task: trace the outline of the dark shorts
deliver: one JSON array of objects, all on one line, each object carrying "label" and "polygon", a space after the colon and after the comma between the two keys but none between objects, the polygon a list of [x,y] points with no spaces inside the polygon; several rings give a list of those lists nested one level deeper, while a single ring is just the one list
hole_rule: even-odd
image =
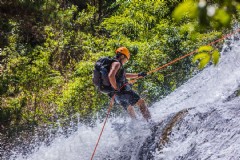
[{"label": "dark shorts", "polygon": [[[126,91],[122,91],[116,94],[115,97],[115,101],[118,105],[119,103],[123,108],[127,110],[127,109],[129,105],[133,106],[139,101],[140,97],[137,93],[132,90],[128,90]],[[112,94],[108,95],[111,97],[114,95]]]}]

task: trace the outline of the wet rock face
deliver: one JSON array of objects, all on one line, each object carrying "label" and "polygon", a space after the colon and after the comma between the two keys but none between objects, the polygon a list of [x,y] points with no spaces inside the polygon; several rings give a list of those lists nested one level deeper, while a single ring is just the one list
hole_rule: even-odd
[{"label": "wet rock face", "polygon": [[[139,156],[143,158],[139,159],[183,159],[181,160],[189,159],[240,159],[240,153],[239,149],[240,139],[240,98],[237,98],[232,101],[227,103],[216,105],[209,105],[203,106],[202,110],[198,109],[192,109],[183,117],[179,119],[171,128],[171,130],[168,134],[168,138],[166,142],[159,146],[161,143],[164,136],[163,132],[167,128],[161,127],[156,130],[154,130],[151,136],[147,138],[143,146]],[[160,141],[156,142],[156,138],[149,143],[148,141],[151,137],[160,137]],[[143,147],[151,144],[155,145],[154,149],[150,149],[143,151],[148,147]],[[164,125],[167,122],[162,122],[164,127],[168,125]]]},{"label": "wet rock face", "polygon": [[[156,150],[160,150],[170,141],[169,137],[171,134],[174,127],[178,126],[178,125],[183,119],[187,114],[188,110],[182,110],[182,111],[172,114],[167,117],[162,121],[160,121],[151,126],[148,123],[145,127],[145,129],[141,127],[141,132],[134,130],[134,127],[131,131],[133,136],[134,137],[127,140],[124,140],[124,142],[118,149],[117,147],[118,152],[115,152],[119,154],[110,155],[104,158],[104,159],[115,160],[147,160],[154,159],[154,155]],[[148,132],[144,134],[142,129],[143,129]],[[139,130],[138,126],[136,129]],[[123,129],[122,127],[121,130]]]},{"label": "wet rock face", "polygon": [[153,153],[157,150],[161,151],[160,150],[169,142],[169,135],[171,134],[173,127],[174,127],[179,123],[181,122],[183,118],[187,113],[189,111],[185,110],[183,110],[175,114],[173,114],[168,117],[163,121],[158,123],[151,128],[152,133],[151,134],[146,140],[143,144],[140,150],[138,155],[139,155],[138,159],[141,160],[145,160],[154,159],[154,157]]},{"label": "wet rock face", "polygon": [[240,96],[240,85],[238,88],[234,93],[227,97],[228,98],[224,101],[226,102],[230,101],[235,98],[239,96]]},{"label": "wet rock face", "polygon": [[[199,109],[195,108],[181,111],[170,115],[162,121],[151,127],[151,134],[149,134],[141,144],[137,145],[136,144],[142,137],[137,137],[123,147],[122,153],[117,159],[126,160],[135,159],[139,160],[168,159],[176,159],[180,160],[191,159],[216,159],[220,158],[227,159],[240,159],[240,153],[239,149],[240,139],[240,98],[237,97],[231,101],[216,105],[206,105]],[[124,149],[126,150],[131,148],[131,152],[124,152]],[[137,150],[137,154],[133,152]],[[231,146],[237,146],[234,148]]]},{"label": "wet rock face", "polygon": [[150,128],[150,133],[146,136],[142,136],[141,133],[136,134],[133,138],[126,141],[124,143],[118,150],[118,155],[106,157],[109,159],[120,160],[156,160],[175,159],[179,160],[194,159],[240,159],[240,153],[239,149],[240,139],[240,96],[230,101],[217,104],[207,104],[197,108],[185,109],[169,115],[162,121],[158,122]]}]

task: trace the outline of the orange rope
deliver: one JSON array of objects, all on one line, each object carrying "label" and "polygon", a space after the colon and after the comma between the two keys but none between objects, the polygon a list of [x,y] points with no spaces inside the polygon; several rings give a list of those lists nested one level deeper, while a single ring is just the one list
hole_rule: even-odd
[{"label": "orange rope", "polygon": [[104,124],[102,128],[101,132],[99,136],[96,144],[93,152],[91,158],[91,160],[93,160],[93,158],[95,154],[97,147],[100,141],[100,139],[104,130],[107,120],[111,110],[114,103],[115,93],[114,95],[111,99],[109,108],[108,109],[107,115],[105,119]]},{"label": "orange rope", "polygon": [[[115,97],[116,95],[116,93],[112,96],[108,110],[107,115],[106,117],[101,131],[96,144],[93,152],[91,158],[91,160],[93,160],[96,150],[101,138],[103,132],[108,118],[111,110],[113,106]],[[123,85],[120,89],[120,90],[125,86],[129,83],[127,83]]]},{"label": "orange rope", "polygon": [[[104,124],[101,131],[96,144],[93,152],[91,158],[91,160],[93,160],[94,156],[96,152],[97,147],[99,143],[103,132],[108,118],[111,110],[114,103],[114,99],[116,94],[115,93],[110,102],[110,104],[108,110],[107,115],[105,119]],[[160,70],[177,62],[185,58],[194,54],[195,52],[196,54],[198,50],[197,49],[193,51],[172,61],[155,69],[148,72],[147,75],[151,74]],[[224,36],[221,38],[217,39],[217,40],[212,42],[208,44],[206,44],[210,46],[219,42],[230,36],[235,34],[240,31],[240,29],[238,29],[233,32]],[[139,77],[135,79],[134,79],[128,82],[130,83],[134,83],[139,79],[144,77]],[[120,89],[124,87],[124,86],[128,84],[129,83],[125,84],[120,88]]]}]

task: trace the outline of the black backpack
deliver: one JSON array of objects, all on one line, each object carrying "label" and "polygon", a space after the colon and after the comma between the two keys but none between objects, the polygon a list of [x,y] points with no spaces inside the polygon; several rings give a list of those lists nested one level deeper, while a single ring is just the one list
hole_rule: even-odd
[{"label": "black backpack", "polygon": [[96,62],[93,73],[93,79],[92,79],[95,86],[103,93],[109,93],[113,91],[113,87],[112,89],[108,76],[108,74],[110,70],[111,64],[116,61],[118,61],[108,57],[103,57],[105,58],[101,58]]}]

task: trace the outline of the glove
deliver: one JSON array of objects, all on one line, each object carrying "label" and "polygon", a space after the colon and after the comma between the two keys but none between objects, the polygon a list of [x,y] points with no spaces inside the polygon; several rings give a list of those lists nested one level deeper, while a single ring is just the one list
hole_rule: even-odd
[{"label": "glove", "polygon": [[138,72],[138,77],[146,77],[147,75],[147,73],[145,72],[140,72],[139,74]]},{"label": "glove", "polygon": [[113,87],[111,92],[115,94],[120,93],[120,89],[117,90],[115,89]]},{"label": "glove", "polygon": [[120,93],[120,90],[115,90],[113,91],[115,94]]}]

